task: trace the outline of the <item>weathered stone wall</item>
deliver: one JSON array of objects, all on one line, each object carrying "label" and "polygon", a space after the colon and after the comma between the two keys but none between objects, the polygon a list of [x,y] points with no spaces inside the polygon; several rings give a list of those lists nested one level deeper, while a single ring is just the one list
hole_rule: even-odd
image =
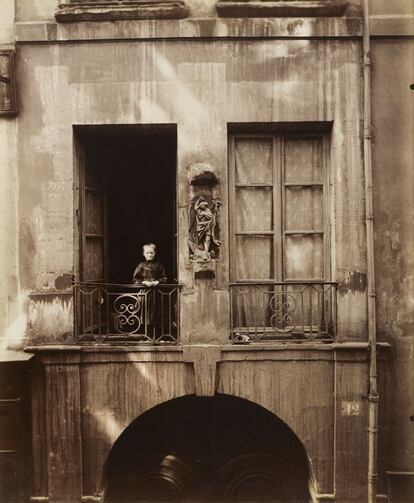
[{"label": "weathered stone wall", "polygon": [[[177,123],[178,138],[180,277],[184,284],[182,330],[184,342],[226,342],[228,338],[228,239],[225,233],[216,282],[194,281],[187,259],[188,166],[197,161],[207,161],[218,168],[224,196],[221,227],[227,230],[227,122],[333,121],[331,152],[332,180],[332,278],[344,284],[339,298],[338,329],[339,339],[366,339],[365,237],[362,162],[361,96],[362,56],[360,37],[360,20],[224,20],[57,25],[52,21],[57,0],[29,2],[17,2],[18,71],[19,119],[0,118],[0,163],[2,179],[0,190],[0,336],[9,335],[17,342],[25,332],[28,311],[33,342],[70,342],[73,311],[69,292],[76,251],[73,235],[73,124]],[[413,96],[413,41],[377,38],[372,41],[373,81],[375,243],[378,338],[392,343],[391,358],[381,373],[381,443],[380,477],[385,470],[414,471],[414,449],[412,433],[414,401],[406,386],[413,380],[413,205]],[[219,391],[252,399],[285,418],[292,428],[299,430],[315,462],[322,466],[331,454],[318,452],[318,427],[327,420],[332,436],[334,402],[327,399],[336,376],[337,400],[335,404],[337,444],[326,442],[326,450],[339,446],[337,492],[358,498],[366,483],[366,405],[364,399],[367,366],[363,357],[332,363],[319,355],[320,362],[309,365],[310,382],[296,368],[309,362],[284,362],[283,373],[279,362],[228,362],[220,364]],[[33,419],[37,445],[34,451],[35,495],[79,495],[81,473],[52,482],[59,485],[47,487],[46,475],[49,469],[78,469],[67,461],[80,456],[80,419],[70,403],[80,401],[80,383],[97,416],[105,397],[92,394],[104,368],[89,361],[80,374],[78,363],[62,356],[64,366],[59,366],[59,357],[33,373],[34,406]],[[160,401],[193,391],[192,377],[180,362],[171,363],[171,373],[165,372],[163,363],[130,362],[129,376],[139,369],[140,380],[120,392],[141,390],[139,396],[129,397],[122,426],[142,411]],[[410,35],[412,8],[406,0],[373,0],[371,4],[374,35]],[[0,44],[13,45],[13,4],[10,0],[1,21]],[[355,417],[341,417],[340,400],[360,400],[365,410]],[[93,450],[100,423],[85,412],[84,435]],[[62,409],[73,422],[67,425],[70,435],[61,441],[61,418],[53,408],[63,396]],[[45,444],[59,453],[69,449],[73,458],[48,460]],[[334,475],[320,467],[322,489],[330,492]],[[323,382],[320,396],[308,395],[308,383]],[[92,487],[100,475],[101,464],[90,468]],[[155,402],[153,383],[171,377],[164,390],[157,386]],[[113,363],[111,373],[116,384],[121,366]],[[50,409],[50,425],[46,428],[44,406]],[[303,409],[297,398],[312,399]],[[104,413],[101,420],[110,425],[111,414]],[[398,16],[392,21],[379,17],[384,14]],[[306,441],[306,426],[313,428]],[[130,404],[139,398],[137,410]]]},{"label": "weathered stone wall", "polygon": [[0,20],[0,44],[14,44],[14,34],[15,12],[15,4],[14,0],[4,0],[2,3],[2,14]]},{"label": "weathered stone wall", "polygon": [[[379,39],[373,39],[372,48],[373,70],[373,115],[374,135],[373,160],[376,290],[378,339],[391,343],[390,359],[385,376],[386,386],[380,400],[380,410],[386,422],[387,434],[380,436],[385,455],[383,467],[388,471],[414,472],[414,415],[414,396],[409,385],[414,379],[414,171],[414,91],[410,87],[414,82],[414,44],[412,40],[402,39]],[[407,475],[389,476],[394,491],[408,483],[414,492],[414,477]],[[395,492],[396,499],[400,496]]]},{"label": "weathered stone wall", "polygon": [[[25,320],[20,303],[19,291],[18,262],[18,239],[17,235],[18,223],[18,214],[17,210],[18,198],[17,128],[17,119],[13,116],[1,115],[0,120],[0,175],[1,179],[0,188],[0,352],[9,344],[15,345],[19,337],[16,333],[23,333],[25,329]],[[10,50],[14,48],[14,26],[15,16],[13,0],[5,0],[2,4],[2,13],[0,17],[0,49]]]},{"label": "weathered stone wall", "polygon": [[[361,43],[349,39],[327,40],[247,40],[233,41],[227,40],[203,41],[195,37],[190,41],[161,41],[87,42],[76,44],[20,44],[18,65],[21,99],[19,120],[20,218],[20,267],[23,288],[38,293],[57,293],[68,290],[70,284],[62,279],[71,277],[77,248],[73,238],[74,230],[73,182],[74,168],[72,124],[177,124],[179,280],[185,284],[182,299],[182,338],[184,342],[227,342],[229,324],[227,284],[229,280],[227,156],[228,152],[227,123],[332,121],[330,153],[331,242],[332,278],[342,284],[338,301],[338,337],[364,340],[366,323],[366,257],[361,148]],[[189,191],[188,167],[201,160],[217,167],[223,204],[221,210],[222,248],[215,281],[194,280],[187,252]],[[32,296],[31,315],[45,321],[44,333],[51,333],[47,317],[35,310],[51,309],[44,297]],[[73,310],[55,305],[56,316],[71,315]],[[40,324],[32,323],[35,338],[42,337]],[[301,27],[293,20],[291,26],[307,35],[308,25]],[[63,329],[55,335],[55,342],[62,342],[67,329]],[[242,30],[254,30],[254,22],[247,20]],[[351,29],[345,21],[333,29]],[[289,22],[285,21],[285,31],[289,32]],[[89,32],[101,27],[88,26]]]},{"label": "weathered stone wall", "polygon": [[414,7],[412,3],[408,0],[394,0],[390,2],[387,0],[370,0],[369,4],[370,12],[371,16],[382,15],[392,16],[405,15],[412,15]]}]

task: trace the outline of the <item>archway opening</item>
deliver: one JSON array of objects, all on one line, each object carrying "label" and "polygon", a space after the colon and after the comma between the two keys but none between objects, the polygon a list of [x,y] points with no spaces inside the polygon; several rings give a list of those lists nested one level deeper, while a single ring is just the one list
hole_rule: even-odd
[{"label": "archway opening", "polygon": [[115,443],[107,459],[104,473],[106,486],[104,503],[121,503],[167,501],[198,502],[248,502],[252,503],[271,502],[307,502],[311,500],[309,489],[310,472],[306,452],[301,442],[286,424],[267,410],[249,401],[225,395],[211,397],[186,396],[164,403],[148,411],[131,423]]}]

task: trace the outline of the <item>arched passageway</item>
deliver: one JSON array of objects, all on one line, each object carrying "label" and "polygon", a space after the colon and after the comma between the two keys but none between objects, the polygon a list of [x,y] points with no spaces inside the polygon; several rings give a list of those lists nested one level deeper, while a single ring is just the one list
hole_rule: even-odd
[{"label": "arched passageway", "polygon": [[200,502],[310,502],[308,485],[310,476],[306,453],[300,441],[284,422],[263,408],[249,401],[229,396],[220,395],[213,397],[182,397],[157,406],[136,419],[122,434],[112,448],[105,466],[105,503],[121,503],[165,501]]}]

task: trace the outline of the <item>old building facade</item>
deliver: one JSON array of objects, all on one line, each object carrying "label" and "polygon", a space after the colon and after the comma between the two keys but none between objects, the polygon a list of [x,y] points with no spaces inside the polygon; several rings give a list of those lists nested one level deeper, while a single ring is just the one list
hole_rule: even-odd
[{"label": "old building facade", "polygon": [[[237,501],[409,501],[414,487],[414,398],[409,385],[413,377],[413,186],[414,12],[409,2],[319,0],[298,2],[168,1],[29,1],[8,0],[1,21],[1,164],[2,168],[0,325],[1,335],[1,492],[12,502]],[[165,265],[167,280],[151,287],[132,284],[132,275],[147,242],[157,243],[157,258]]]}]

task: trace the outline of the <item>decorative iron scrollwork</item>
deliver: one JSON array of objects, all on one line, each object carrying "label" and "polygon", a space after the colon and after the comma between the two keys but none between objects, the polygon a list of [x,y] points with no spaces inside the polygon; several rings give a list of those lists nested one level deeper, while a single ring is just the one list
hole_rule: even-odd
[{"label": "decorative iron scrollwork", "polygon": [[84,282],[74,284],[75,304],[75,337],[78,342],[87,343],[119,341],[135,343],[176,343],[179,335],[179,296],[180,284],[161,284],[150,288],[135,285],[91,282]]},{"label": "decorative iron scrollwork", "polygon": [[270,321],[271,327],[277,331],[285,333],[292,332],[296,327],[296,301],[293,295],[286,292],[276,293],[270,298],[269,304],[271,312]]},{"label": "decorative iron scrollwork", "polygon": [[142,325],[142,308],[143,302],[139,295],[131,294],[122,294],[114,299],[113,305],[114,315],[114,325],[117,331],[122,334],[134,334],[138,332]]},{"label": "decorative iron scrollwork", "polygon": [[323,281],[302,283],[296,282],[272,282],[265,280],[261,282],[239,282],[230,284],[231,318],[231,325],[232,329],[231,340],[236,343],[244,343],[274,340],[290,340],[299,342],[305,340],[325,341],[334,340],[335,336],[336,306],[336,283]]}]

